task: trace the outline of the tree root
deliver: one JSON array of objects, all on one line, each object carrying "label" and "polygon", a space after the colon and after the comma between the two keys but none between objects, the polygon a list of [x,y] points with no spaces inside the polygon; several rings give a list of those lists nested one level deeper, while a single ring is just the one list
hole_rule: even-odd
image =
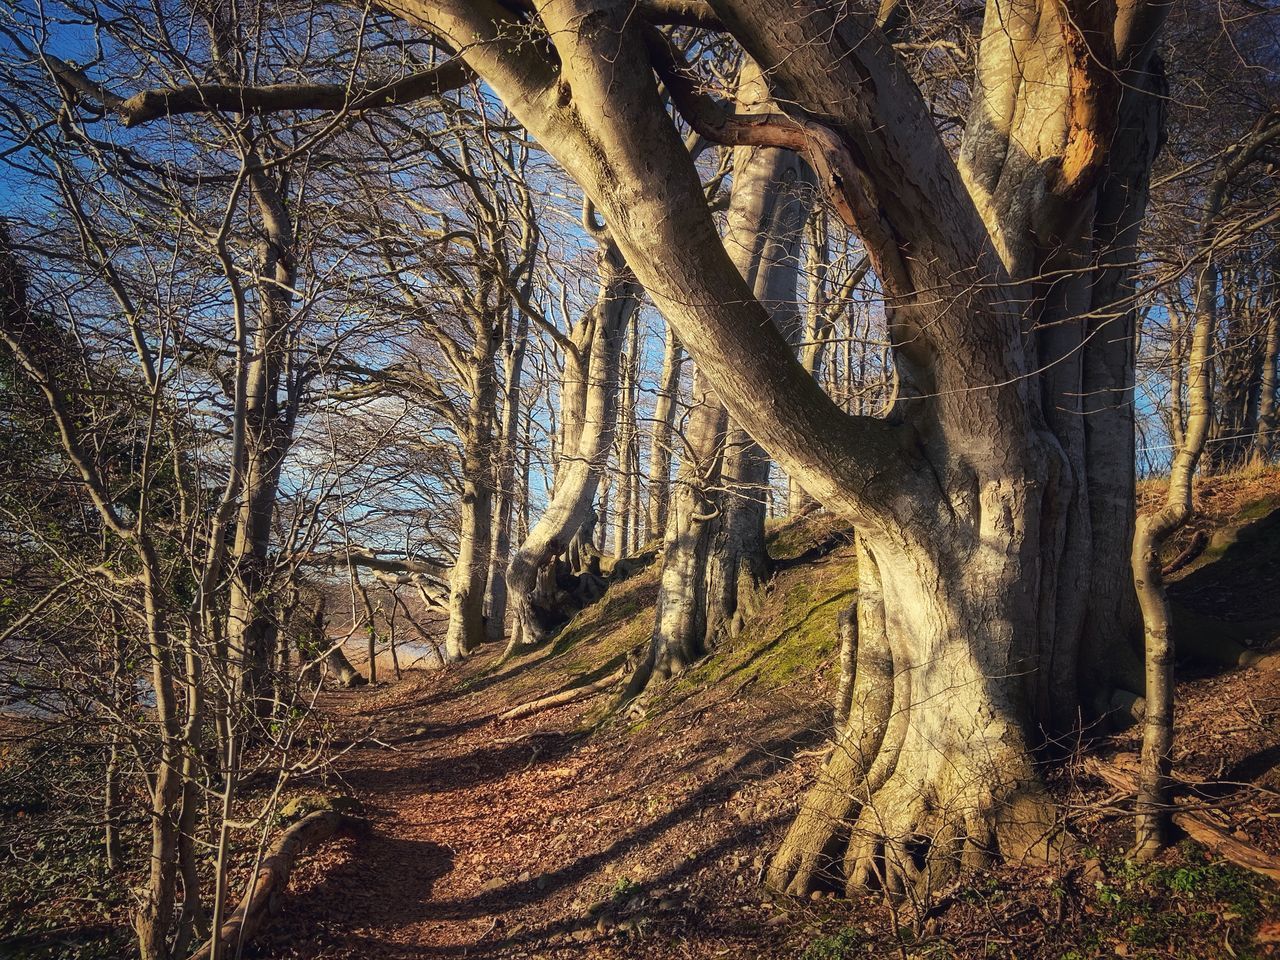
[{"label": "tree root", "polygon": [[878,889],[898,898],[911,897],[924,904],[965,871],[985,868],[1000,859],[1046,861],[1066,843],[1053,805],[1039,784],[967,785],[945,799],[934,786],[896,772],[863,808],[851,831],[844,866],[847,890]]},{"label": "tree root", "polygon": [[1162,568],[1161,576],[1166,578],[1178,572],[1196,560],[1202,554],[1209,544],[1210,539],[1205,529],[1196,529],[1189,544],[1180,554]]},{"label": "tree root", "polygon": [[[280,896],[286,888],[292,871],[300,855],[310,848],[326,841],[341,829],[357,827],[363,823],[359,819],[330,810],[311,813],[285,831],[270,849],[256,871],[239,905],[216,934],[222,945],[221,953],[226,956],[234,956],[238,946],[251,940],[269,916],[278,910]],[[207,960],[213,955],[214,941],[211,937],[188,960]]]}]

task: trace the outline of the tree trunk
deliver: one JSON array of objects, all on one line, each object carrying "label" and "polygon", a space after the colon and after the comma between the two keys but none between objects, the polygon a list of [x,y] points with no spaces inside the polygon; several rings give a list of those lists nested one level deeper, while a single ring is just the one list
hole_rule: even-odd
[{"label": "tree trunk", "polygon": [[517,494],[515,483],[515,470],[518,448],[523,364],[528,334],[528,317],[522,310],[515,333],[506,343],[504,363],[504,401],[502,414],[499,462],[496,472],[498,504],[495,513],[492,553],[485,601],[487,636],[490,641],[501,640],[505,635],[507,615],[507,592],[506,570],[511,551],[512,525]]},{"label": "tree trunk", "polygon": [[148,879],[133,917],[133,921],[142,960],[164,960],[168,955],[168,943],[176,895],[179,854],[179,801],[182,792],[181,755],[171,660],[166,624],[158,592],[158,564],[149,546],[140,546],[148,652],[151,663],[151,680],[156,703],[155,709],[160,737],[160,753],[152,786],[151,827]]},{"label": "tree trunk", "polygon": [[628,555],[633,547],[631,537],[633,518],[632,510],[634,495],[633,485],[637,482],[638,466],[635,462],[637,425],[636,420],[637,381],[639,373],[638,337],[638,318],[634,310],[628,324],[627,345],[621,365],[619,417],[616,446],[618,470],[615,496],[614,527],[614,556],[619,559]]},{"label": "tree trunk", "polygon": [[1184,443],[1174,456],[1164,508],[1154,514],[1139,518],[1133,545],[1133,578],[1145,626],[1146,658],[1146,699],[1135,853],[1142,860],[1151,859],[1168,840],[1173,733],[1173,670],[1172,615],[1162,578],[1161,547],[1168,537],[1185,523],[1192,510],[1192,482],[1211,427],[1213,415],[1212,358],[1217,313],[1217,269],[1211,255],[1197,277],[1196,320],[1189,359],[1188,416]]},{"label": "tree trunk", "polygon": [[1247,271],[1236,269],[1223,276],[1225,319],[1218,324],[1221,331],[1215,364],[1215,414],[1204,456],[1204,468],[1215,475],[1237,469],[1246,463],[1257,430],[1259,389],[1262,373],[1264,346],[1263,331],[1257,321],[1253,295],[1256,279]]},{"label": "tree trunk", "polygon": [[[770,570],[764,535],[770,461],[766,453],[739,425],[730,423],[722,405],[700,371],[695,376],[694,409],[686,433],[687,455],[681,464],[663,552],[663,570],[649,655],[628,684],[628,698],[643,692],[650,683],[678,673],[707,652],[724,632],[734,636],[756,607],[759,590]],[[796,300],[800,236],[804,220],[802,192],[809,175],[802,159],[788,151],[765,148],[739,148],[736,153],[725,243],[741,275],[768,309],[774,325],[795,337],[798,323]],[[748,60],[743,67],[738,90],[739,109],[745,113],[772,111],[773,105],[758,67]]]},{"label": "tree trunk", "polygon": [[1139,237],[1147,206],[1150,170],[1164,139],[1165,78],[1163,64],[1153,54],[1146,65],[1135,65],[1121,95],[1116,145],[1099,188],[1093,220],[1097,264],[1091,295],[1083,357],[1082,403],[1086,461],[1084,481],[1088,499],[1090,535],[1088,601],[1078,655],[1080,700],[1087,716],[1100,717],[1111,713],[1117,691],[1140,692],[1143,683],[1140,653],[1141,622],[1131,580],[1130,556],[1136,513],[1135,369],[1138,309],[1134,265],[1137,260]]},{"label": "tree trunk", "polygon": [[274,633],[267,568],[281,467],[292,440],[293,408],[282,409],[280,401],[281,379],[290,343],[288,331],[296,276],[293,225],[277,183],[267,173],[259,172],[251,176],[252,193],[262,215],[266,234],[259,253],[259,272],[266,280],[259,287],[258,327],[246,384],[244,457],[239,511],[234,541],[227,561],[232,573],[226,636],[238,688],[237,698],[242,706],[261,714],[274,699],[268,678],[274,652],[269,649]]},{"label": "tree trunk", "polygon": [[1175,452],[1164,505],[1156,513],[1139,518],[1132,551],[1134,585],[1143,616],[1146,647],[1146,704],[1140,780],[1138,793],[1135,855],[1148,860],[1166,843],[1169,820],[1173,733],[1173,659],[1171,610],[1163,584],[1160,551],[1164,542],[1185,523],[1192,510],[1192,482],[1214,422],[1214,357],[1216,352],[1220,276],[1215,245],[1225,199],[1233,178],[1280,137],[1280,122],[1257,124],[1246,139],[1223,154],[1207,187],[1204,218],[1200,226],[1199,240],[1204,262],[1198,269],[1193,286],[1195,327],[1190,333],[1188,416],[1183,445]]},{"label": "tree trunk", "polygon": [[[1044,286],[1046,251],[1063,250],[1088,262],[1104,252],[1096,202],[1117,142],[1119,90],[1141,87],[1166,6],[1137,2],[1124,9],[1074,0],[1034,3],[1033,30],[1007,30],[1029,21],[1007,1],[988,4],[975,91],[959,165],[889,40],[864,10],[807,0],[711,0],[716,14],[787,102],[787,116],[748,123],[684,83],[674,51],[658,42],[622,0],[564,0],[536,11],[556,54],[554,65],[506,38],[504,16],[441,0],[430,18],[603,210],[630,264],[735,419],[815,497],[856,523],[882,582],[886,643],[861,638],[853,717],[836,752],[811,803],[801,812],[772,872],[776,884],[801,893],[843,848],[844,886],[935,889],[961,866],[1052,850],[1057,816],[1038,781],[1030,751],[1073,706],[1081,638],[1044,630],[1080,599],[1056,588],[1101,576],[1089,557],[1095,501],[1087,480],[1094,455],[1076,432],[1060,440],[1045,421],[1045,399],[1089,380],[1083,368],[1042,389],[1037,322],[1082,300],[1080,286]],[[656,70],[682,115],[717,143],[803,149],[834,208],[859,233],[888,302],[894,402],[883,418],[845,416],[803,370],[718,237],[698,176],[651,77]],[[889,653],[892,700],[887,712],[858,709],[858,692],[876,673],[861,660],[877,647]],[[1097,390],[1123,396],[1133,383],[1127,343],[1093,367],[1118,373]],[[1123,308],[1091,295],[1085,307]],[[1141,219],[1127,207],[1112,225]],[[1125,286],[1117,257],[1114,289]]]},{"label": "tree trunk", "polygon": [[1268,464],[1273,458],[1277,440],[1276,433],[1280,426],[1280,420],[1277,416],[1277,367],[1280,362],[1280,305],[1272,303],[1268,305],[1265,345],[1264,346],[1258,409],[1258,430],[1252,457],[1254,464]]},{"label": "tree trunk", "polygon": [[513,625],[508,655],[543,641],[558,614],[539,604],[537,593],[540,571],[555,564],[592,515],[597,488],[608,458],[615,427],[621,349],[628,322],[639,304],[640,287],[611,243],[605,242],[598,257],[601,285],[596,304],[575,330],[566,358],[561,390],[562,439],[553,498],[512,559],[506,574]]},{"label": "tree trunk", "polygon": [[636,696],[652,684],[681,672],[706,653],[706,553],[710,536],[709,522],[716,517],[719,506],[708,492],[719,487],[727,414],[700,369],[695,369],[691,399],[692,409],[685,431],[684,454],[675,480],[663,550],[662,571],[655,611],[655,622],[647,658],[633,674],[626,692],[627,699]]},{"label": "tree trunk", "polygon": [[646,540],[653,540],[665,532],[671,487],[672,443],[684,356],[682,347],[672,328],[667,324],[665,337],[662,369],[654,413],[649,456],[649,495],[646,516]]},{"label": "tree trunk", "polygon": [[486,639],[484,603],[490,563],[490,541],[492,530],[493,467],[491,459],[491,414],[495,392],[492,365],[481,362],[476,368],[462,457],[463,484],[461,497],[457,551],[450,579],[449,617],[444,650],[448,660],[455,661],[466,657]]}]

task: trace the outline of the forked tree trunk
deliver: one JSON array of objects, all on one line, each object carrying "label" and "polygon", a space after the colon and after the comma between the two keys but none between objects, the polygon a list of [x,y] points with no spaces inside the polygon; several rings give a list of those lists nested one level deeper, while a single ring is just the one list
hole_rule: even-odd
[{"label": "forked tree trunk", "polygon": [[[1123,502],[1123,487],[1088,487],[1103,453],[1132,476],[1132,453],[1049,423],[1045,405],[1094,379],[1093,391],[1132,404],[1131,342],[1102,352],[1041,384],[1040,333],[1057,317],[1073,321],[1069,338],[1044,344],[1044,355],[1067,357],[1083,316],[1121,316],[1128,304],[1082,284],[1043,284],[1054,250],[1090,266],[1112,292],[1127,287],[1123,230],[1140,222],[1153,142],[1131,172],[1114,167],[1112,149],[1148,110],[1151,54],[1167,5],[1137,1],[1118,7],[1075,0],[989,3],[962,162],[955,163],[928,107],[882,30],[858,7],[805,0],[713,0],[711,6],[800,120],[741,121],[691,87],[669,49],[622,0],[563,0],[536,10],[556,55],[554,65],[507,38],[505,14],[442,0],[432,5],[430,24],[449,39],[604,211],[629,262],[735,418],[815,497],[856,523],[883,587],[884,642],[861,630],[852,717],[770,872],[775,885],[805,892],[833,865],[836,885],[935,890],[959,868],[999,856],[1046,855],[1054,845],[1056,813],[1039,782],[1031,753],[1056,720],[1076,712],[1080,651],[1124,644],[1114,625],[1092,640],[1077,588],[1126,571],[1125,551],[1099,554],[1095,518]],[[720,243],[694,168],[651,78],[656,70],[684,118],[716,142],[802,149],[843,220],[858,230],[888,301],[897,398],[887,418],[847,417],[806,375]],[[1137,188],[1119,212],[1099,207],[1100,187],[1122,171]]]},{"label": "forked tree trunk", "polygon": [[1146,702],[1137,811],[1135,855],[1141,859],[1151,859],[1166,842],[1170,816],[1173,727],[1173,675],[1172,614],[1162,579],[1161,549],[1166,539],[1184,525],[1191,513],[1194,476],[1214,422],[1214,358],[1216,351],[1220,277],[1215,248],[1226,195],[1234,177],[1280,138],[1280,121],[1269,117],[1257,125],[1246,139],[1223,153],[1206,190],[1205,212],[1198,237],[1204,261],[1197,269],[1194,285],[1194,331],[1190,331],[1188,417],[1183,442],[1173,457],[1165,502],[1159,511],[1138,519],[1132,550],[1133,579],[1144,622],[1146,654]]},{"label": "forked tree trunk", "polygon": [[621,350],[627,325],[639,302],[641,289],[614,246],[603,238],[598,260],[601,284],[597,302],[574,331],[566,355],[561,390],[562,435],[553,498],[511,560],[506,575],[512,626],[508,655],[543,641],[557,615],[539,602],[538,581],[565,551],[592,515],[598,483],[608,459],[615,428]]}]

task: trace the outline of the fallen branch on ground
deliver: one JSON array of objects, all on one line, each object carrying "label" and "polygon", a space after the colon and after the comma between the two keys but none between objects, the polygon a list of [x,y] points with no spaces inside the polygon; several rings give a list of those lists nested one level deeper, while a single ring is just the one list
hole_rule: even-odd
[{"label": "fallen branch on ground", "polygon": [[[1230,862],[1273,880],[1280,880],[1280,859],[1238,839],[1202,815],[1185,809],[1174,811],[1172,821],[1190,837]],[[1085,759],[1084,766],[1087,771],[1099,777],[1115,788],[1131,794],[1137,791],[1137,779],[1131,774],[1098,758],[1092,757]]]},{"label": "fallen branch on ground", "polygon": [[619,683],[627,675],[626,662],[616,670],[605,677],[588,684],[543,697],[512,708],[499,715],[500,720],[513,720],[522,718],[543,710],[577,701],[607,689]]},{"label": "fallen branch on ground", "polygon": [[[221,954],[228,956],[235,955],[238,944],[247,943],[258,931],[268,916],[278,911],[280,898],[286,888],[292,871],[300,855],[310,848],[323,843],[341,829],[355,827],[361,822],[356,818],[330,810],[313,812],[287,829],[270,849],[255,873],[238,907],[224,923],[217,934],[223,947]],[[188,960],[209,960],[213,953],[214,940],[210,938]]]}]

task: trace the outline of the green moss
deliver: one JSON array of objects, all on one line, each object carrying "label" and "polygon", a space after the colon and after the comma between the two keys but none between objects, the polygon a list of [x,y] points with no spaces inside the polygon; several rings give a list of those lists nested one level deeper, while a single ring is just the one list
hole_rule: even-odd
[{"label": "green moss", "polygon": [[859,953],[864,939],[862,932],[850,926],[832,935],[818,937],[810,943],[801,956],[801,960],[844,960],[852,957]]},{"label": "green moss", "polygon": [[363,816],[364,810],[359,800],[349,796],[312,793],[305,793],[294,797],[285,803],[279,810],[278,821],[284,824],[295,822],[313,813],[324,811],[329,811],[350,816]]},{"label": "green moss", "polygon": [[778,689],[802,677],[812,677],[819,665],[832,656],[838,643],[837,616],[856,598],[857,568],[852,550],[842,550],[822,562],[786,571],[777,577],[758,614],[747,622],[739,636],[727,641],[705,659],[683,674],[653,703],[655,713],[703,689],[720,683],[738,686],[756,684],[768,689]]}]

